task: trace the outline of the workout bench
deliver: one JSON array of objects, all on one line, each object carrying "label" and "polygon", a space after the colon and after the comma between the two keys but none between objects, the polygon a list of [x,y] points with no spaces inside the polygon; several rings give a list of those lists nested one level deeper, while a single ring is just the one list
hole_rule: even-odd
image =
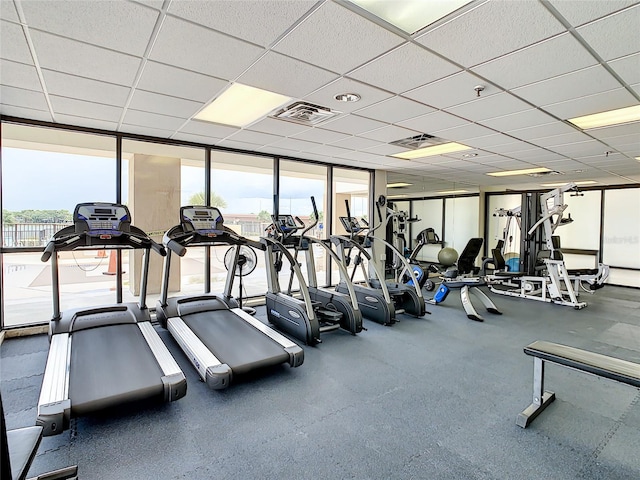
[{"label": "workout bench", "polygon": [[584,372],[634,386],[640,389],[640,364],[559,344],[543,341],[535,341],[524,348],[524,353],[533,357],[534,362],[533,387],[533,401],[530,406],[520,413],[516,420],[516,424],[525,429],[548,405],[555,400],[555,393],[544,390],[544,370],[545,362],[550,362]]}]

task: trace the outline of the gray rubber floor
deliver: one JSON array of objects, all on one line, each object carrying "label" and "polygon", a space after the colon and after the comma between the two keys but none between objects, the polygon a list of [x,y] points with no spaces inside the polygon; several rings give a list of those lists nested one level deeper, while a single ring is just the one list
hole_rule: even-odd
[{"label": "gray rubber floor", "polygon": [[[583,295],[590,305],[581,310],[489,294],[504,315],[485,314],[485,323],[472,322],[465,317],[457,291],[452,291],[444,305],[428,307],[432,314],[420,319],[405,317],[391,328],[365,321],[368,330],[355,337],[343,332],[328,333],[320,346],[305,349],[305,362],[300,368],[278,367],[257,378],[244,379],[225,391],[211,391],[202,383],[166,331],[158,330],[188,377],[188,394],[174,404],[123,410],[112,416],[74,419],[71,431],[44,439],[30,474],[77,463],[82,479],[369,479],[640,479],[640,390],[554,365],[547,366],[546,388],[556,392],[557,400],[526,430],[515,426],[515,416],[531,402],[532,359],[523,354],[522,347],[540,338],[640,362],[640,291],[610,286],[591,296]],[[9,429],[33,424],[48,346],[47,335],[7,340],[0,346],[2,392]],[[257,313],[264,319],[264,308]]]}]

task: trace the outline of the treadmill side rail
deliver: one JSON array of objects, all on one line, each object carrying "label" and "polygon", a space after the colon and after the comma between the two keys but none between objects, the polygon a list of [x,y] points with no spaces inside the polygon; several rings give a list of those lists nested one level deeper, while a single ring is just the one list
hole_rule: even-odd
[{"label": "treadmill side rail", "polygon": [[71,413],[71,402],[69,398],[69,366],[71,346],[71,336],[67,333],[52,336],[38,404],[38,416],[35,424],[43,427],[43,437],[58,434],[68,427]]},{"label": "treadmill side rail", "polygon": [[289,355],[290,357],[289,363],[291,367],[297,367],[303,364],[304,358],[304,350],[298,345],[286,337],[241,309],[239,308],[235,308],[230,311],[238,316],[270,338],[281,345]]},{"label": "treadmill side rail", "polygon": [[173,401],[183,397],[186,393],[186,377],[169,351],[162,341],[160,337],[153,327],[150,322],[141,322],[137,324],[159,365],[163,372],[162,380],[164,387],[164,401]]},{"label": "treadmill side rail", "polygon": [[202,342],[184,322],[180,317],[172,317],[167,320],[167,327],[169,331],[185,353],[198,372],[203,381],[212,389],[223,389],[228,387],[231,383],[232,373],[231,369],[228,365],[221,362],[215,356]]}]

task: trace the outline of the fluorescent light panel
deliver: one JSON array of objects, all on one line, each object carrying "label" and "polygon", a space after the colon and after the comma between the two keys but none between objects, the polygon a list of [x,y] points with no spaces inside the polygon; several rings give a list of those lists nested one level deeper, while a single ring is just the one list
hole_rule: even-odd
[{"label": "fluorescent light panel", "polygon": [[454,0],[440,1],[418,0],[394,0],[390,1],[372,0],[349,0],[353,3],[376,16],[397,27],[410,35],[418,31],[457,10],[471,1],[469,0]]},{"label": "fluorescent light panel", "polygon": [[238,83],[234,83],[211,103],[197,114],[194,119],[239,127],[243,127],[265,116],[275,109],[289,102],[291,98],[272,92],[248,86]]},{"label": "fluorescent light panel", "polygon": [[439,191],[435,193],[442,194],[453,194],[464,193],[468,193],[468,191],[466,190],[450,190],[446,191]]},{"label": "fluorescent light panel", "polygon": [[426,147],[415,150],[405,151],[396,154],[392,154],[391,157],[409,160],[431,156],[473,149],[471,147],[453,142],[443,144]]},{"label": "fluorescent light panel", "polygon": [[567,120],[583,130],[588,129],[627,123],[636,121],[640,121],[640,105],[629,107],[578,117]]},{"label": "fluorescent light panel", "polygon": [[487,175],[497,177],[519,175],[525,175],[537,173],[542,173],[547,172],[552,170],[544,167],[536,167],[538,168],[533,168],[517,170],[507,171],[502,171],[487,173]]},{"label": "fluorescent light panel", "polygon": [[409,186],[414,185],[412,184],[403,182],[399,182],[397,183],[391,183],[386,185],[387,188],[397,188]]},{"label": "fluorescent light panel", "polygon": [[595,184],[598,182],[591,180],[586,180],[584,181],[567,182],[549,183],[541,184],[541,186],[546,187],[560,187],[565,185],[569,183],[573,183],[576,185],[590,185]]},{"label": "fluorescent light panel", "polygon": [[407,194],[399,194],[397,195],[391,195],[386,198],[390,199],[407,198],[410,196]]}]

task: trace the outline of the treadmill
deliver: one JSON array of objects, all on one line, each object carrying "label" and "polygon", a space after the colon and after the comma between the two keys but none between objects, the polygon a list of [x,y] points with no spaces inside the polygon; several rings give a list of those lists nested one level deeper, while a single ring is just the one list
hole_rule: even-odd
[{"label": "treadmill", "polygon": [[[74,208],[73,224],[55,233],[43,252],[42,262],[51,260],[53,305],[53,316],[50,322],[50,346],[38,404],[37,425],[43,426],[43,436],[59,434],[69,427],[70,418],[89,414],[131,402],[167,402],[176,400],[186,395],[186,378],[151,324],[149,311],[146,305],[146,295],[150,249],[165,256],[165,249],[150,238],[140,229],[132,225],[129,210],[125,205],[107,203],[81,203]],[[141,249],[145,252],[142,269],[139,303],[120,303],[102,306],[73,309],[60,313],[58,252],[96,249]]]},{"label": "treadmill", "polygon": [[[163,327],[167,328],[198,372],[201,378],[211,389],[223,389],[229,387],[235,376],[246,374],[252,371],[284,363],[296,368],[304,362],[304,352],[301,347],[244,311],[231,295],[234,275],[242,261],[240,250],[242,246],[264,249],[262,244],[243,237],[224,225],[223,216],[217,208],[206,206],[185,206],[180,209],[181,223],[165,233],[163,243],[168,249],[164,262],[161,297],[156,306],[156,317]],[[234,249],[223,294],[213,294],[209,292],[209,281],[205,285],[205,293],[200,295],[182,296],[168,298],[169,277],[173,252],[182,257],[190,247],[209,247],[230,244]]]}]

